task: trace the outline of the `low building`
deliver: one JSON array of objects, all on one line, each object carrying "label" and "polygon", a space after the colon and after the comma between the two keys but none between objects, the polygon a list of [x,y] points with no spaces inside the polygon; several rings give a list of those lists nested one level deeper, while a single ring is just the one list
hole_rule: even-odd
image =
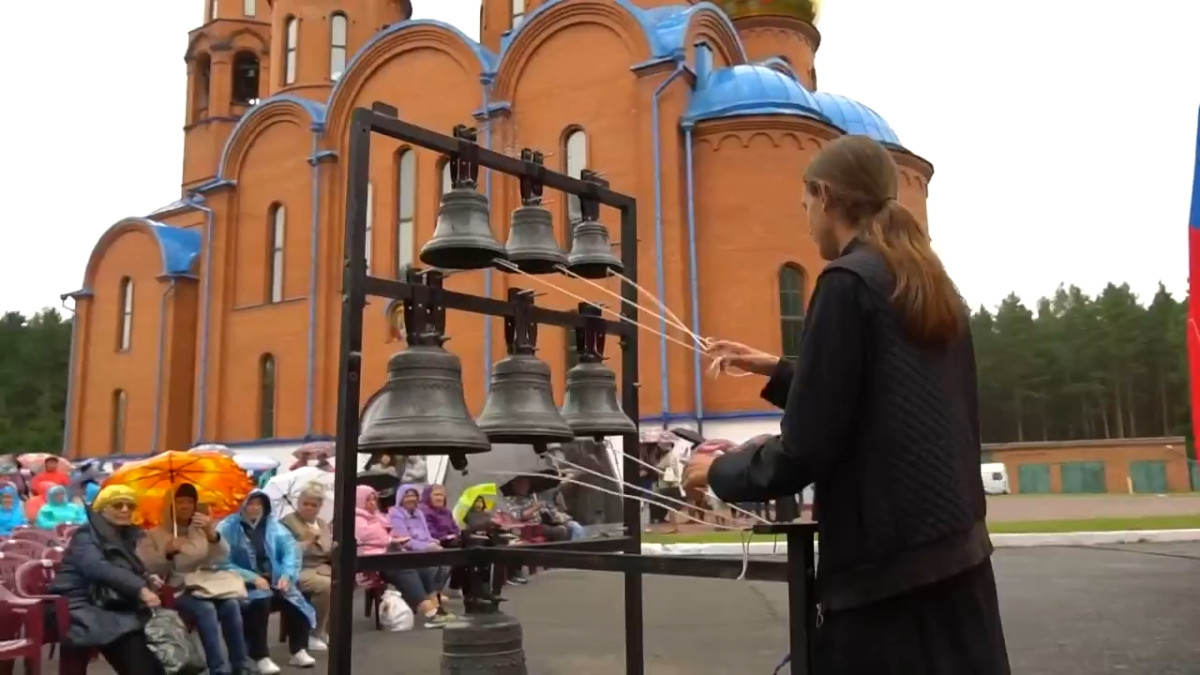
[{"label": "low building", "polygon": [[1011,491],[1015,494],[1064,493],[1133,493],[1158,494],[1189,491],[1195,489],[1195,462],[1189,458],[1184,437],[1148,438],[985,444],[983,461],[1003,463],[1008,471]]}]

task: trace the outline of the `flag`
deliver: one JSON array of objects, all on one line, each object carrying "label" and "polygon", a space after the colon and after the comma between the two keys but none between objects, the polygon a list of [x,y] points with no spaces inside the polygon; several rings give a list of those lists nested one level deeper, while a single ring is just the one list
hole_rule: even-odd
[{"label": "flag", "polygon": [[1200,121],[1198,121],[1197,143],[1188,233],[1189,261],[1189,297],[1188,306],[1187,337],[1193,431],[1194,439],[1200,432]]}]

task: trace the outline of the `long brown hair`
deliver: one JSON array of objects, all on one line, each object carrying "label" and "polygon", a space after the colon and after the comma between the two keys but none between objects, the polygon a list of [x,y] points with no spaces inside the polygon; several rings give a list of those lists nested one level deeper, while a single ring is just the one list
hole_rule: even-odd
[{"label": "long brown hair", "polygon": [[955,285],[931,246],[927,228],[906,208],[898,202],[898,168],[887,149],[869,137],[849,134],[831,142],[812,160],[805,173],[806,190],[814,197],[824,192],[827,207],[855,228],[859,238],[881,255],[895,277],[895,286],[891,299],[903,316],[908,334],[914,341],[931,346],[944,346],[961,334],[965,323],[965,305]]}]

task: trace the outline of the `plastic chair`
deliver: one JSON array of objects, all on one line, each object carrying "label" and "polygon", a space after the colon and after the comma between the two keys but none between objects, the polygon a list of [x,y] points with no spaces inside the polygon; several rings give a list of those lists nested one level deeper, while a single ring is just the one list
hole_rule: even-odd
[{"label": "plastic chair", "polygon": [[51,607],[55,621],[55,632],[44,636],[44,642],[50,645],[50,654],[52,658],[56,646],[69,627],[69,609],[66,598],[62,596],[50,594],[48,590],[59,569],[59,563],[47,560],[32,560],[21,564],[17,569],[15,576],[15,594],[22,598],[40,600],[45,605]]},{"label": "plastic chair", "polygon": [[65,553],[65,549],[61,547],[56,546],[46,549],[43,553],[43,559],[52,562],[61,562]]},{"label": "plastic chair", "polygon": [[35,541],[11,539],[0,545],[0,553],[21,555],[31,559],[41,559],[47,547],[47,545]]},{"label": "plastic chair", "polygon": [[61,542],[56,532],[44,530],[24,528],[14,530],[12,535],[11,540],[33,541],[48,547],[57,545]]},{"label": "plastic chair", "polygon": [[5,588],[0,587],[0,624],[4,629],[0,641],[0,663],[23,659],[25,673],[40,675],[44,634],[43,602],[39,600],[21,598]]}]

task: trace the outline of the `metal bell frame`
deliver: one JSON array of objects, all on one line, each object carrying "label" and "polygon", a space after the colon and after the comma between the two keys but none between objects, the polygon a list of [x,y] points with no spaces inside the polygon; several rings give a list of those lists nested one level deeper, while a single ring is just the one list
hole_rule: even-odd
[{"label": "metal bell frame", "polygon": [[[444,629],[442,672],[451,675],[464,669],[501,675],[527,675],[516,619],[498,612],[498,588],[485,588],[483,571],[499,566],[521,565],[614,572],[624,574],[625,673],[644,675],[643,574],[651,574],[786,582],[788,588],[790,665],[793,675],[813,675],[809,645],[816,624],[814,524],[789,522],[753,528],[756,533],[786,536],[787,560],[742,560],[692,556],[641,555],[640,501],[626,497],[622,509],[626,536],[508,547],[469,546],[459,549],[358,556],[354,535],[354,509],[338,508],[334,524],[333,604],[328,674],[349,675],[353,672],[353,601],[356,572],[448,566],[472,571],[463,583],[468,616]],[[358,445],[364,309],[368,295],[409,303],[425,303],[427,317],[449,309],[509,319],[516,316],[519,304],[531,322],[580,329],[592,326],[620,339],[621,408],[636,414],[638,402],[637,288],[622,282],[622,322],[549,309],[532,304],[454,292],[440,287],[440,278],[416,271],[400,281],[369,276],[366,265],[367,201],[372,133],[377,133],[405,143],[468,161],[498,173],[518,177],[579,197],[581,204],[607,206],[620,211],[621,266],[635,283],[638,268],[637,203],[633,197],[613,191],[593,174],[586,181],[548,170],[536,162],[514,158],[475,144],[475,131],[459,126],[451,137],[400,120],[396,108],[379,102],[353,111],[348,132],[346,217],[342,298],[335,489],[335,503],[345,505],[354,499]],[[504,659],[493,662],[481,654],[479,663],[463,655],[462,640],[501,641],[506,645]],[[627,455],[622,462],[623,475],[637,475],[638,463]],[[632,451],[640,440],[635,432],[623,435],[623,446]],[[415,337],[423,334],[411,324],[422,320],[415,314],[404,328]],[[449,455],[456,466],[465,465],[464,454]]]}]

